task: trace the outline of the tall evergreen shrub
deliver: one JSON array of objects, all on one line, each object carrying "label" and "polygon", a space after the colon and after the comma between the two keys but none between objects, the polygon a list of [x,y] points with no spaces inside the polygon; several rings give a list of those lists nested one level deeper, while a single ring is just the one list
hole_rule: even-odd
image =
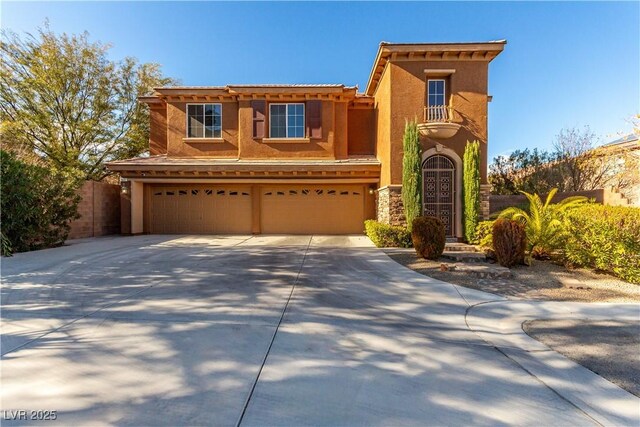
[{"label": "tall evergreen shrub", "polygon": [[480,149],[478,140],[471,142],[467,142],[463,159],[463,202],[464,234],[466,241],[470,242],[475,240],[475,234],[477,225],[479,220],[480,204]]},{"label": "tall evergreen shrub", "polygon": [[9,256],[14,252],[20,252],[62,245],[70,232],[70,221],[79,217],[77,208],[80,198],[76,191],[81,182],[76,171],[54,169],[24,162],[11,152],[0,150],[0,221],[1,225],[0,246],[2,256]]},{"label": "tall evergreen shrub", "polygon": [[407,227],[411,231],[414,219],[421,215],[422,202],[421,163],[422,150],[419,138],[419,132],[415,118],[413,121],[406,121],[403,139],[403,166],[402,189],[402,198]]}]

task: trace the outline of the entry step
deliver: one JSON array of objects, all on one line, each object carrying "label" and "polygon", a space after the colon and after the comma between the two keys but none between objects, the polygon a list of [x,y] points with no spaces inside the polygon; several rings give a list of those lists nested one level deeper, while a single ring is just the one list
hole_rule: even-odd
[{"label": "entry step", "polygon": [[474,251],[472,252],[460,250],[448,250],[446,247],[443,253],[442,258],[458,262],[475,263],[486,262],[487,260],[485,255],[486,254]]}]

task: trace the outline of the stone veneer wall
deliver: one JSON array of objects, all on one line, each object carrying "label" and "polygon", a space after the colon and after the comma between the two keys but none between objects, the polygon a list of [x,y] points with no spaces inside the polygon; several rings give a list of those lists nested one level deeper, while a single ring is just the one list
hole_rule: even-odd
[{"label": "stone veneer wall", "polygon": [[392,225],[403,226],[407,225],[403,209],[401,193],[402,186],[398,185],[394,185],[381,188],[377,192],[376,207],[377,205],[377,220],[380,222]]},{"label": "stone veneer wall", "polygon": [[[377,210],[377,220],[380,222],[393,225],[406,226],[406,221],[403,209],[403,205],[401,195],[401,186],[388,186],[378,190],[376,202]],[[482,184],[480,190],[481,195],[480,210],[480,220],[488,220],[490,215],[490,194],[491,186],[488,184]]]},{"label": "stone veneer wall", "polygon": [[490,200],[491,184],[480,184],[480,220],[489,220],[490,212],[491,211],[490,206]]}]

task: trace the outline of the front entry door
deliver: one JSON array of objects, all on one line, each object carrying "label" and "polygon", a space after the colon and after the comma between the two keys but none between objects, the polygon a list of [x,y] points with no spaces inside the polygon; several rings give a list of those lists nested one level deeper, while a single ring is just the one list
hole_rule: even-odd
[{"label": "front entry door", "polygon": [[426,159],[423,165],[423,212],[425,216],[433,216],[441,219],[445,225],[446,235],[449,237],[455,237],[455,202],[456,198],[455,177],[455,167],[453,162],[448,157],[441,155],[435,155]]}]

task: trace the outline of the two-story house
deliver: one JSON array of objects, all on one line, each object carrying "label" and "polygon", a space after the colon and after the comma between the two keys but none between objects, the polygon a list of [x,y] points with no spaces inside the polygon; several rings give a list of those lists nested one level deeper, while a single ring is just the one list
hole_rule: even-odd
[{"label": "two-story house", "polygon": [[387,223],[400,224],[404,221],[401,199],[402,165],[402,143],[405,121],[417,118],[422,136],[424,213],[442,218],[450,237],[462,237],[462,155],[467,141],[479,140],[481,144],[481,179],[483,192],[482,213],[488,216],[487,152],[488,65],[504,49],[505,40],[482,43],[436,43],[402,44],[381,43],[364,93],[342,84],[310,85],[230,85],[222,87],[164,87],[155,89],[154,95],[139,99],[150,106],[150,156],[112,162],[107,166],[123,178],[123,233],[246,233],[339,234],[362,233],[364,219],[374,218]]}]

